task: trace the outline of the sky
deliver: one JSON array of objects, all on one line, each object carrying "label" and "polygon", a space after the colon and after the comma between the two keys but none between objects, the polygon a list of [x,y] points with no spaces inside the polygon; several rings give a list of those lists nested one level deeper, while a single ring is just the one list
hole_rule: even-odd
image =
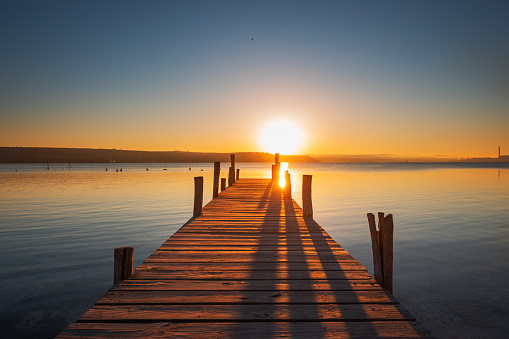
[{"label": "sky", "polygon": [[29,1],[2,1],[0,15],[0,146],[106,148],[141,150],[171,150],[219,152],[269,151],[261,136],[266,126],[276,121],[287,121],[302,130],[302,144],[291,152],[298,154],[379,154],[458,157],[497,156],[500,145],[504,154],[509,154],[509,2],[505,1],[209,1]]}]

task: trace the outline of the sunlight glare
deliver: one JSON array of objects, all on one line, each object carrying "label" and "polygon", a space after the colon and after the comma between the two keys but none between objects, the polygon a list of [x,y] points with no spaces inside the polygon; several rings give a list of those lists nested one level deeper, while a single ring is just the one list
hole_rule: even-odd
[{"label": "sunlight glare", "polygon": [[260,140],[264,151],[272,153],[277,153],[289,155],[294,154],[299,151],[304,140],[304,133],[297,124],[292,121],[286,120],[279,120],[268,123],[263,129],[260,138]]}]

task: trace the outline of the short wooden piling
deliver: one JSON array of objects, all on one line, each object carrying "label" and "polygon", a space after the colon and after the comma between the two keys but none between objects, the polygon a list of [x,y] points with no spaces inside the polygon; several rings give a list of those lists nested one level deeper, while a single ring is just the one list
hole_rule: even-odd
[{"label": "short wooden piling", "polygon": [[133,272],[133,254],[134,250],[133,247],[118,247],[120,248],[115,248],[114,253],[114,285],[115,285],[131,276]]},{"label": "short wooden piling", "polygon": [[240,169],[236,169],[236,180],[239,180],[240,174]]},{"label": "short wooden piling", "polygon": [[231,171],[229,176],[230,180],[229,185],[230,187],[235,181],[235,154],[230,154],[231,166]]},{"label": "short wooden piling", "polygon": [[221,178],[221,192],[225,190],[226,188],[226,178]]},{"label": "short wooden piling", "polygon": [[201,177],[194,177],[195,191],[194,198],[194,202],[193,217],[201,216],[202,212],[203,202],[203,177],[199,176]]},{"label": "short wooden piling", "polygon": [[389,293],[393,294],[393,228],[394,230],[393,222],[393,218],[392,214],[388,214],[384,219],[383,226],[382,240],[383,248],[382,258],[383,266],[383,272],[384,280],[382,285]]},{"label": "short wooden piling", "polygon": [[312,198],[311,193],[312,175],[303,175],[302,195],[303,211],[303,216],[306,218],[312,218],[313,216]]},{"label": "short wooden piling", "polygon": [[228,187],[232,186],[234,182],[233,178],[234,178],[233,168],[231,167],[229,167],[228,178]]},{"label": "short wooden piling", "polygon": [[285,200],[292,200],[291,185],[291,178],[290,173],[287,169],[285,172],[285,181],[284,194]]},{"label": "short wooden piling", "polygon": [[373,271],[374,277],[377,282],[382,285],[383,283],[382,261],[379,243],[379,232],[376,225],[375,217],[372,213],[368,213],[367,215],[370,232],[371,238],[372,249],[373,259]]},{"label": "short wooden piling", "polygon": [[220,162],[214,162],[214,169],[213,188],[213,198],[214,198],[218,197],[219,193],[219,186],[220,168]]},{"label": "short wooden piling", "polygon": [[367,214],[371,237],[373,257],[373,270],[375,280],[385,289],[392,294],[393,292],[393,228],[394,230],[392,213],[384,217],[384,212],[378,212],[379,223],[378,224],[378,231],[376,228],[375,216],[371,213]]}]

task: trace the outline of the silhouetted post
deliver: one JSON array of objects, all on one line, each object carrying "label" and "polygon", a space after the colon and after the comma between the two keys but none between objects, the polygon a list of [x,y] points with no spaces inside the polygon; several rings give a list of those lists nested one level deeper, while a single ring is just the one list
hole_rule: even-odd
[{"label": "silhouetted post", "polygon": [[218,196],[219,191],[219,186],[220,168],[220,162],[214,162],[214,171],[213,190],[213,198],[219,197]]},{"label": "silhouetted post", "polygon": [[236,169],[236,180],[239,180],[240,173],[240,169]]},{"label": "silhouetted post", "polygon": [[311,191],[312,175],[303,175],[302,195],[303,211],[303,217],[307,218],[311,218],[313,217],[313,213],[312,200]]},{"label": "silhouetted post", "polygon": [[279,153],[275,153],[275,162],[276,166],[280,161],[279,160]]},{"label": "silhouetted post", "polygon": [[226,188],[226,178],[221,178],[221,192],[225,190]]},{"label": "silhouetted post", "polygon": [[230,154],[231,162],[232,173],[231,176],[231,184],[235,183],[235,154]]},{"label": "silhouetted post", "polygon": [[202,214],[203,196],[203,177],[194,177],[195,192],[194,197],[194,202],[193,217],[196,217]]},{"label": "silhouetted post", "polygon": [[118,247],[120,248],[115,248],[114,253],[114,285],[115,285],[131,276],[133,271],[133,254],[134,250],[133,247]]},{"label": "silhouetted post", "polygon": [[290,174],[288,170],[286,170],[285,173],[285,181],[284,194],[285,200],[290,200],[292,199],[291,186],[291,178]]},{"label": "silhouetted post", "polygon": [[276,166],[274,165],[272,165],[272,180],[275,180],[275,175],[276,177],[275,170]]},{"label": "silhouetted post", "polygon": [[228,187],[232,186],[234,182],[233,178],[234,178],[233,168],[231,167],[229,167],[228,180]]},{"label": "silhouetted post", "polygon": [[394,230],[393,222],[393,218],[392,214],[388,214],[384,219],[383,226],[382,240],[383,246],[382,260],[383,264],[383,286],[389,293],[393,294],[393,228]]},{"label": "silhouetted post", "polygon": [[377,231],[376,227],[375,216],[371,213],[367,214],[370,231],[372,245],[374,272],[374,278],[382,287],[392,294],[393,292],[393,228],[394,230],[392,213],[384,217],[384,212],[378,212],[379,223]]}]

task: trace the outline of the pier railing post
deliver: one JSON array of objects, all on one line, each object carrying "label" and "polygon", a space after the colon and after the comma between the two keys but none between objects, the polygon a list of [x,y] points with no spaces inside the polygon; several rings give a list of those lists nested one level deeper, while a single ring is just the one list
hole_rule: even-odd
[{"label": "pier railing post", "polygon": [[221,178],[221,192],[225,190],[226,188],[226,178]]},{"label": "pier railing post", "polygon": [[292,199],[291,186],[291,178],[290,173],[287,169],[285,172],[285,181],[284,194],[285,200],[290,200]]},{"label": "pier railing post", "polygon": [[312,175],[303,175],[302,195],[303,211],[303,217],[308,218],[312,218],[313,216],[312,197],[311,193]]},{"label": "pier railing post", "polygon": [[220,168],[220,162],[214,162],[214,170],[213,189],[213,198],[219,197],[218,196],[219,190],[219,186]]},{"label": "pier railing post", "polygon": [[194,201],[193,218],[202,214],[203,198],[203,177],[194,177],[195,194],[194,195]]},{"label": "pier railing post", "polygon": [[239,180],[240,174],[240,169],[236,169],[236,180]]},{"label": "pier railing post", "polygon": [[375,217],[371,212],[367,214],[372,244],[374,275],[375,280],[386,290],[392,294],[393,292],[393,228],[394,230],[392,213],[384,217],[384,212],[378,212],[379,223],[377,231]]},{"label": "pier railing post", "polygon": [[115,248],[114,253],[114,285],[115,285],[131,276],[133,271],[133,254],[134,250],[133,247],[118,247],[120,248]]}]

